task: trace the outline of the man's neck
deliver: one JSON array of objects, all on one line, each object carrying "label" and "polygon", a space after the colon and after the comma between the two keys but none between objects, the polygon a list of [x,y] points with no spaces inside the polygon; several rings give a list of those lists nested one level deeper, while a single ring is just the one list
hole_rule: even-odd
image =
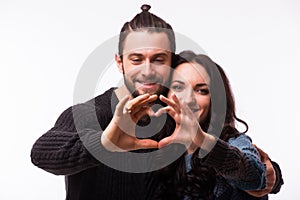
[{"label": "man's neck", "polygon": [[130,95],[130,93],[126,86],[123,84],[123,85],[116,89],[115,92],[116,95],[119,101],[127,95]]}]

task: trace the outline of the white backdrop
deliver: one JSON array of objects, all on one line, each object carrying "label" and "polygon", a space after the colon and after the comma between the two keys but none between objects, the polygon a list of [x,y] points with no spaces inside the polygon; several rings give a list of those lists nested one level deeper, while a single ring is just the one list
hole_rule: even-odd
[{"label": "white backdrop", "polygon": [[[64,177],[52,175],[32,165],[30,159],[30,150],[35,140],[53,126],[54,122],[62,111],[73,104],[73,92],[77,75],[85,60],[93,50],[106,40],[118,34],[124,22],[133,18],[143,3],[149,3],[152,7],[150,11],[168,21],[176,31],[194,40],[207,52],[209,56],[224,68],[231,81],[236,100],[238,115],[249,123],[250,129],[248,133],[256,144],[268,152],[271,158],[280,164],[285,182],[280,193],[276,195],[270,195],[270,199],[299,199],[300,195],[297,189],[299,178],[298,168],[299,159],[297,146],[300,138],[297,126],[299,122],[299,80],[297,67],[300,67],[300,3],[296,0],[260,0],[244,1],[232,0],[220,1],[198,0],[185,1],[175,0],[131,1],[91,1],[57,0],[47,1],[29,0],[25,1],[17,0],[13,1],[4,0],[0,2],[0,71],[1,113],[0,117],[2,142],[0,146],[1,157],[0,174],[0,199],[52,200],[65,198]],[[107,76],[105,83],[98,88],[99,93],[116,84],[113,78]],[[110,69],[116,80],[121,77],[116,67]]]}]

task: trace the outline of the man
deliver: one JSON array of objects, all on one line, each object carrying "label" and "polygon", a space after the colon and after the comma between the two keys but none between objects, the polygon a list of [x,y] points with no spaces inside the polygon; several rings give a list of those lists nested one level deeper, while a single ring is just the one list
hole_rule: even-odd
[{"label": "man", "polygon": [[[39,167],[51,173],[58,175],[66,175],[66,199],[70,200],[111,199],[143,199],[154,198],[156,184],[148,172],[142,173],[129,173],[119,170],[113,163],[111,168],[95,158],[103,159],[108,162],[115,159],[110,159],[112,155],[108,151],[125,151],[141,149],[157,148],[157,141],[148,139],[138,139],[129,132],[135,124],[128,118],[128,114],[136,116],[135,122],[150,110],[149,103],[154,103],[157,99],[157,94],[163,94],[167,90],[163,87],[167,84],[171,70],[172,55],[175,51],[175,37],[171,26],[158,17],[148,12],[150,6],[144,5],[141,13],[137,14],[130,22],[126,22],[122,28],[119,40],[119,50],[116,60],[119,69],[124,75],[125,86],[118,88],[115,92],[113,88],[85,103],[76,105],[69,108],[60,115],[54,127],[38,139],[34,145],[31,154],[32,162]],[[128,113],[123,113],[123,107],[127,100],[126,96],[133,96],[127,105]],[[126,116],[128,121],[123,128],[120,124]],[[117,109],[115,113],[111,110]]]},{"label": "man", "polygon": [[126,22],[122,28],[119,40],[119,51],[115,58],[119,70],[124,76],[125,85],[117,89],[111,88],[104,93],[85,103],[72,106],[63,112],[58,119],[53,128],[38,139],[32,149],[31,156],[33,164],[51,173],[58,175],[66,175],[66,200],[120,199],[155,199],[155,195],[157,182],[150,170],[138,171],[143,173],[133,173],[132,166],[128,168],[127,164],[132,163],[124,152],[149,149],[149,151],[158,147],[157,138],[151,137],[140,139],[135,134],[136,123],[146,124],[150,121],[146,114],[153,112],[151,105],[156,104],[158,95],[165,93],[171,71],[172,58],[175,51],[175,37],[171,26],[163,20],[149,12],[150,6],[142,5],[142,12],[136,15],[130,22]]}]

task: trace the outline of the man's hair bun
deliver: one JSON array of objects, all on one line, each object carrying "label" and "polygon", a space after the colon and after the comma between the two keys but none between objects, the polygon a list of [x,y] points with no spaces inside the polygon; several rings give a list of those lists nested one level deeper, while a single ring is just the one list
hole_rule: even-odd
[{"label": "man's hair bun", "polygon": [[144,12],[148,12],[150,10],[151,6],[146,4],[143,4],[141,7],[142,11]]}]

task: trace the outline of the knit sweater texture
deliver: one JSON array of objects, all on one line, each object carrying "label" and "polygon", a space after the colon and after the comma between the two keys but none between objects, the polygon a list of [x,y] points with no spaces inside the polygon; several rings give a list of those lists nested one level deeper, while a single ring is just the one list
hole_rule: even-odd
[{"label": "knit sweater texture", "polygon": [[[118,100],[114,92],[115,88],[111,88],[101,95],[87,102],[70,107],[61,114],[53,127],[39,138],[32,147],[31,156],[32,163],[45,171],[58,175],[64,175],[66,184],[66,200],[70,200],[127,199],[133,200],[152,199],[156,199],[155,193],[158,183],[152,172],[138,173],[132,173],[120,171],[112,168],[102,163],[94,152],[100,152],[99,156],[110,158],[114,153],[107,151],[101,144],[100,138],[103,130],[107,127],[111,120]],[[265,169],[261,163],[255,161],[237,148],[231,146],[225,142],[219,140],[207,157],[206,162],[227,178],[237,181],[242,185],[249,189],[259,189],[264,187],[265,181],[264,177]],[[252,177],[240,175],[244,173]]]}]

